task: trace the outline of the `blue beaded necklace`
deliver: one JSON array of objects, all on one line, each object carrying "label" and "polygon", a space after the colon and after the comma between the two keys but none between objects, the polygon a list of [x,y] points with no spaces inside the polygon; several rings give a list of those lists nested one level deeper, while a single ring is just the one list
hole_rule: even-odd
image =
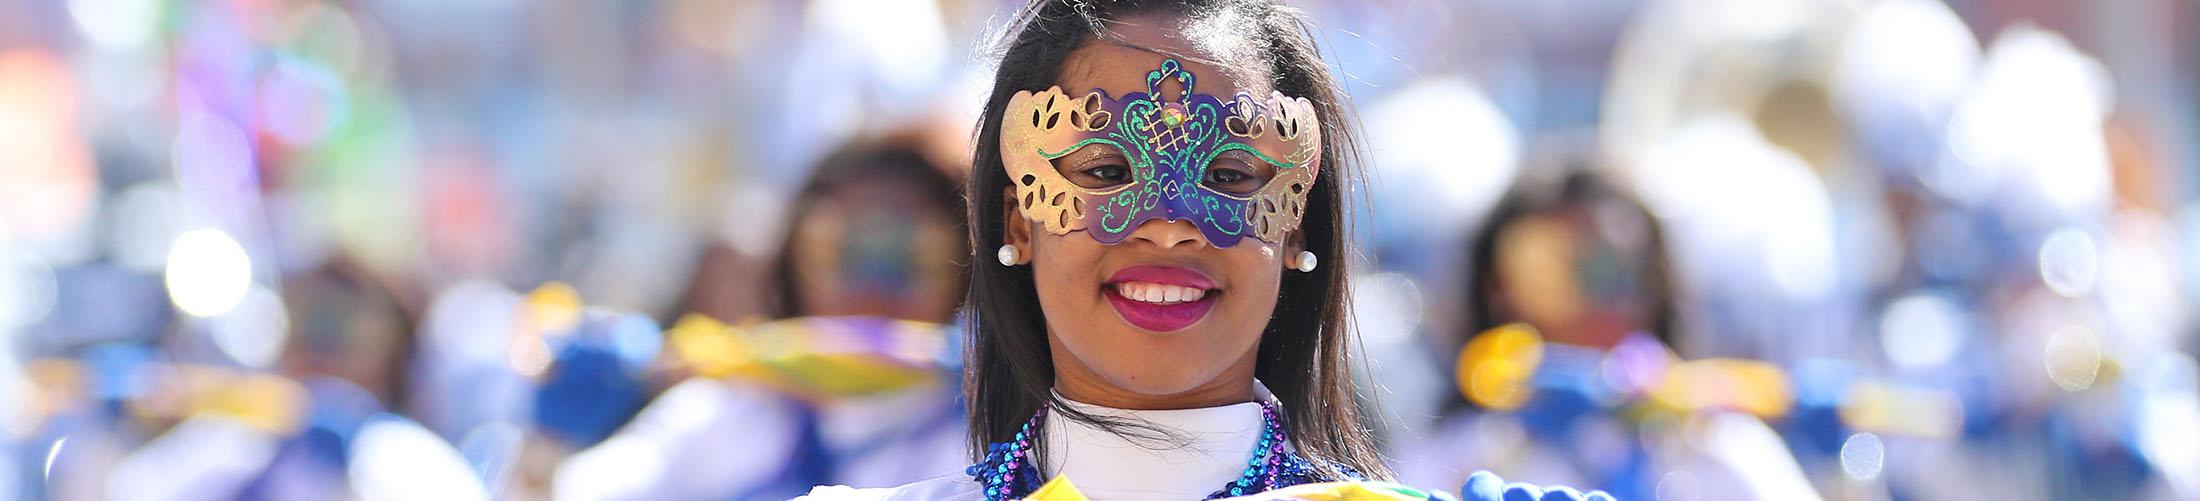
[{"label": "blue beaded necklace", "polygon": [[[1273,403],[1260,402],[1263,418],[1263,433],[1253,454],[1241,476],[1205,498],[1210,500],[1262,492],[1273,489],[1320,481],[1308,461],[1283,447],[1287,439]],[[1023,498],[1041,486],[1040,474],[1032,464],[1031,440],[1046,414],[1046,408],[1042,407],[1019,428],[1012,441],[988,444],[986,456],[979,462],[967,468],[966,473],[985,487],[984,493],[987,501],[996,501]]]}]

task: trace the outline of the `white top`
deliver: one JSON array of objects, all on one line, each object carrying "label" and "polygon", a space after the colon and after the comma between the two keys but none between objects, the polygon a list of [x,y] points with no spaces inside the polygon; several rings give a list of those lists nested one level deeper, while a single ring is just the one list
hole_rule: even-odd
[{"label": "white top", "polygon": [[[1042,424],[1045,441],[1045,480],[1064,475],[1086,496],[1097,501],[1120,499],[1201,499],[1237,479],[1252,456],[1263,429],[1260,404],[1252,402],[1205,408],[1174,410],[1123,410],[1062,399],[1072,408],[1097,416],[1120,417],[1141,421],[1177,435],[1177,440],[1163,441],[1126,437],[1052,413]],[[959,473],[892,488],[878,489],[855,489],[839,486],[817,487],[801,500],[921,500],[982,498],[983,486]],[[1266,389],[1256,384],[1257,399],[1273,400]]]},{"label": "white top", "polygon": [[[789,486],[781,478],[787,460],[801,446],[795,433],[804,423],[796,404],[770,388],[740,381],[694,378],[674,386],[652,401],[629,423],[605,441],[571,456],[558,467],[552,485],[555,499],[592,500],[757,498],[787,496],[809,486]],[[830,399],[814,403],[815,423],[824,449],[836,459],[827,481],[862,486],[888,486],[960,472],[967,463],[962,450],[964,427],[953,397],[936,384],[873,396]]]}]

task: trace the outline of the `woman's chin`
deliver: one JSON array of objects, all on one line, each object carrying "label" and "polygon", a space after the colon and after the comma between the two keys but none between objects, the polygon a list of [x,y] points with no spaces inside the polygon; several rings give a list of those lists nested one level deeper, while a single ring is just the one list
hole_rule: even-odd
[{"label": "woman's chin", "polygon": [[[1214,380],[1225,367],[1212,361],[1198,360],[1177,360],[1173,357],[1149,357],[1112,370],[1100,369],[1104,377],[1118,389],[1143,397],[1161,399],[1191,393]],[[1215,367],[1205,367],[1212,363]]]}]

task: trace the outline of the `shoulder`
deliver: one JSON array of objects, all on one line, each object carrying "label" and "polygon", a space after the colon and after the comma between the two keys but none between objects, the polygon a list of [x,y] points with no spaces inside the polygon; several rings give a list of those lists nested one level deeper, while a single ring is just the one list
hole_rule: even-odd
[{"label": "shoulder", "polygon": [[853,488],[845,486],[818,486],[805,495],[795,499],[798,501],[887,501],[962,500],[982,497],[981,489],[976,483],[965,477],[950,474],[896,487],[886,488]]}]

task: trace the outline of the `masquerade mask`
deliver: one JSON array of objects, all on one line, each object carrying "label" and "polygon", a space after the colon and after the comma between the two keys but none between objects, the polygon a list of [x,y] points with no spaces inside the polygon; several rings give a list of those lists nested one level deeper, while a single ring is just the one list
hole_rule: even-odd
[{"label": "masquerade mask", "polygon": [[[1056,236],[1083,229],[1103,244],[1117,244],[1148,219],[1192,221],[1211,245],[1227,249],[1245,235],[1275,244],[1301,223],[1306,198],[1319,171],[1320,129],[1311,102],[1277,93],[1258,101],[1245,92],[1226,102],[1212,95],[1194,93],[1194,75],[1171,58],[1146,76],[1146,91],[1112,98],[1099,88],[1073,99],[1056,86],[1043,92],[1021,91],[1013,96],[1004,112],[1001,145],[1005,169],[1015,187],[1021,213]],[[1130,181],[1099,188],[1080,187],[1058,171],[1052,161],[1087,147],[1113,147],[1128,163]],[[1233,151],[1273,166],[1274,176],[1255,190],[1239,193],[1220,191],[1204,184],[1211,161]],[[1160,89],[1171,81],[1180,87],[1179,100],[1166,101]]]}]

